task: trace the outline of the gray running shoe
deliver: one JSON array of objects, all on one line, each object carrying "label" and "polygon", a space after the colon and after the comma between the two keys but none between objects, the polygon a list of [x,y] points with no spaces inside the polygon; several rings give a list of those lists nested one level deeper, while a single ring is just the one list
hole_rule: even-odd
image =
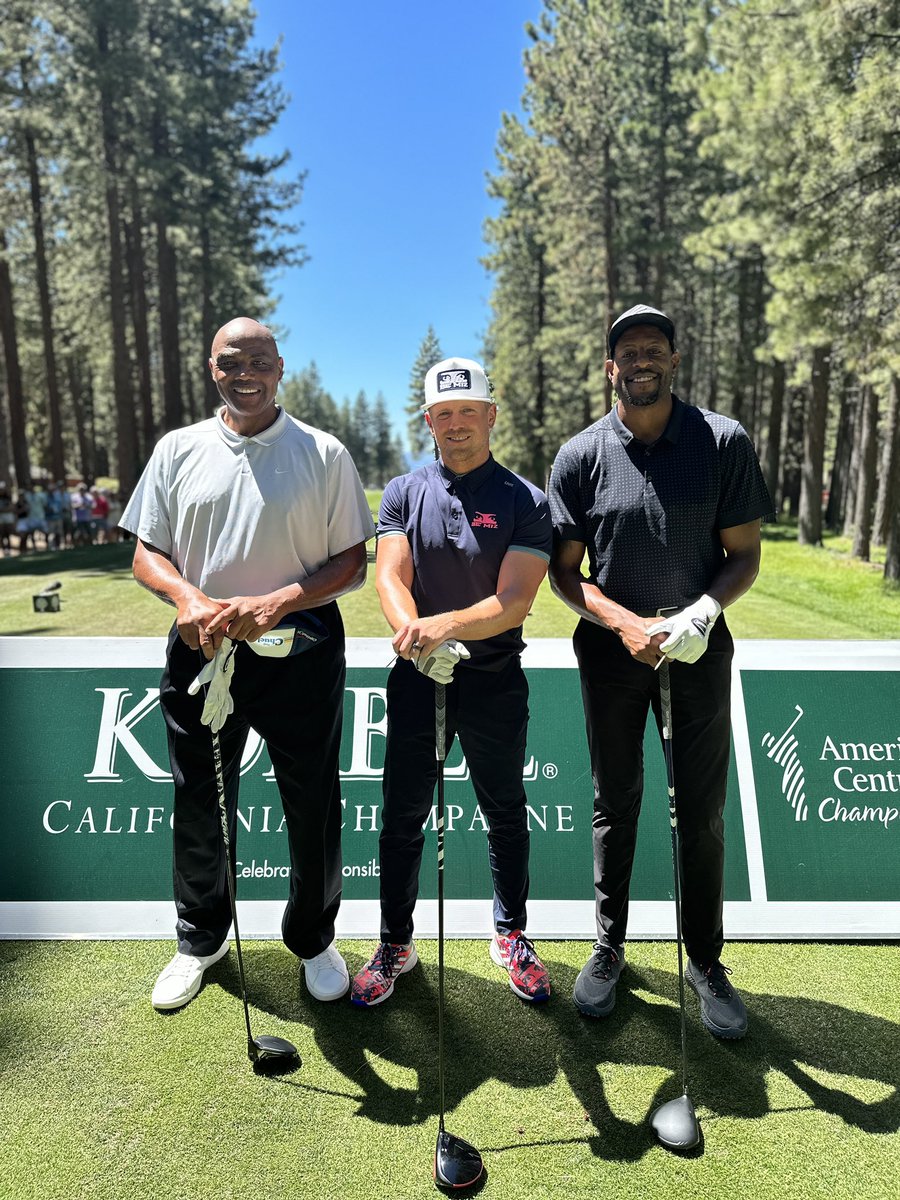
[{"label": "gray running shoe", "polygon": [[598,942],[594,946],[594,951],[577,978],[573,993],[573,1000],[579,1011],[588,1016],[603,1017],[611,1013],[615,1005],[615,988],[624,964],[624,949],[618,953],[610,947]]},{"label": "gray running shoe", "polygon": [[689,959],[686,971],[686,980],[699,997],[701,1022],[714,1036],[725,1039],[740,1039],[746,1034],[748,1022],[746,1009],[739,995],[726,978],[732,972],[718,960],[704,966],[700,965],[694,959]]}]

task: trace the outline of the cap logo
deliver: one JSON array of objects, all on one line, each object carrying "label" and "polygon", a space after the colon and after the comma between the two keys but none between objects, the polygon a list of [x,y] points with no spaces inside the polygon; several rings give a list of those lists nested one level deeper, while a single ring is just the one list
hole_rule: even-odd
[{"label": "cap logo", "polygon": [[457,390],[471,390],[471,373],[468,369],[458,368],[439,372],[437,378],[437,390],[439,394],[445,392]]}]

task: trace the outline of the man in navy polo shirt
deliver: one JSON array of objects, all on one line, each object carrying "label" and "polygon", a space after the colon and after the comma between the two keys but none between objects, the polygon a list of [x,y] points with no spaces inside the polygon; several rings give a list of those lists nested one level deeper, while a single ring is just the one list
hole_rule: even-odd
[{"label": "man in navy polo shirt", "polygon": [[[562,447],[554,464],[549,491],[556,541],[550,573],[553,590],[582,617],[573,637],[579,665],[594,786],[593,840],[598,941],[574,988],[574,1002],[587,1016],[606,1016],[615,1006],[615,986],[623,966],[629,889],[643,785],[643,739],[649,708],[660,726],[659,681],[653,670],[663,656],[672,661],[673,743],[683,884],[683,930],[689,961],[686,976],[699,997],[703,1024],[716,1036],[739,1039],[747,1030],[746,1010],[720,959],[723,946],[724,805],[730,741],[730,676],[733,642],[721,612],[751,587],[760,566],[760,520],[774,512],[751,441],[738,422],[685,404],[670,390],[679,360],[673,321],[661,311],[640,304],[612,322],[606,368],[618,400],[612,411]],[[587,579],[581,569],[586,548],[590,559]],[[662,621],[656,615],[661,608],[677,610]]]},{"label": "man in navy polo shirt", "polygon": [[439,363],[426,373],[423,411],[441,457],[437,461],[391,481],[385,490],[378,522],[376,585],[384,614],[395,633],[393,645],[399,657],[390,674],[387,692],[388,719],[380,844],[382,937],[373,957],[353,981],[352,1002],[368,1008],[390,997],[396,979],[418,961],[412,935],[425,823],[431,808],[436,779],[434,682],[446,684],[448,747],[457,732],[470,770],[479,807],[489,826],[488,843],[494,890],[494,936],[490,949],[492,960],[507,970],[511,989],[525,1001],[545,1001],[551,992],[547,972],[525,934],[529,844],[523,777],[528,715],[528,688],[520,662],[523,622],[546,571],[553,540],[547,500],[536,487],[496,463],[488,446],[497,411],[484,369],[474,361],[454,357]]}]

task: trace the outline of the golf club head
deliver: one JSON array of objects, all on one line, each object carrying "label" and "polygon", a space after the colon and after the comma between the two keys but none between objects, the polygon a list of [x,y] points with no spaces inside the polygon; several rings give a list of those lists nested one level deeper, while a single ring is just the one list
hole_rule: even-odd
[{"label": "golf club head", "polygon": [[699,1145],[701,1138],[701,1131],[694,1107],[689,1097],[685,1094],[658,1107],[651,1116],[650,1124],[661,1144],[667,1149],[679,1152],[689,1151]]},{"label": "golf club head", "polygon": [[248,1054],[252,1061],[254,1071],[261,1074],[275,1074],[284,1073],[297,1069],[302,1063],[296,1047],[289,1041],[280,1037],[264,1035],[253,1039],[248,1046]]},{"label": "golf club head", "polygon": [[482,1158],[478,1150],[468,1142],[441,1129],[438,1135],[435,1152],[434,1171],[435,1182],[439,1187],[461,1189],[470,1187],[478,1181],[484,1170]]}]

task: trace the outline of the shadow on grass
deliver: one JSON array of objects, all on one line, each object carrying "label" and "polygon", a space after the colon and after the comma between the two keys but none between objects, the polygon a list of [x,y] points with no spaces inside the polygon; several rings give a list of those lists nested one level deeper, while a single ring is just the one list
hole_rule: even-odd
[{"label": "shadow on grass", "polygon": [[130,573],[134,550],[134,542],[121,542],[108,545],[74,547],[70,549],[57,551],[31,551],[13,558],[0,559],[0,579],[15,576],[43,576],[74,572],[95,575],[119,571]]},{"label": "shadow on grass", "polygon": [[[634,1123],[616,1116],[606,1098],[601,1070],[607,1064],[668,1069],[671,1073],[648,1104],[646,1113],[680,1094],[680,1036],[676,974],[628,965],[619,984],[616,1009],[608,1019],[594,1020],[581,1016],[570,1001],[577,970],[565,964],[548,961],[555,992],[549,1003],[531,1007],[516,1000],[500,976],[487,980],[450,968],[446,977],[446,1108],[450,1113],[484,1082],[493,1078],[513,1088],[547,1088],[561,1070],[594,1131],[584,1138],[505,1142],[479,1148],[496,1152],[527,1146],[586,1142],[597,1157],[614,1161],[637,1161],[656,1143],[645,1117]],[[742,1042],[717,1041],[700,1026],[697,1000],[688,992],[688,1091],[708,1127],[718,1117],[760,1119],[771,1112],[815,1108],[867,1133],[882,1134],[900,1130],[900,1025],[824,1001],[742,991],[750,1017],[750,1031]],[[286,953],[276,949],[251,954],[247,972],[252,1004],[284,1019],[308,1026],[324,1059],[349,1081],[359,1116],[388,1125],[415,1125],[436,1119],[438,1108],[437,1049],[437,973],[434,964],[421,964],[399,981],[391,1000],[371,1010],[355,1008],[347,1001],[322,1005],[305,995],[293,967],[285,979]],[[771,1071],[782,1072],[810,1101],[784,1110],[771,1108],[766,1079]],[[871,1102],[816,1080],[817,1072],[850,1076],[863,1081],[863,1090],[889,1093]],[[414,1072],[417,1086],[395,1087],[375,1069],[379,1060]],[[239,997],[236,963],[223,960],[208,975]],[[514,1114],[503,1113],[497,1123],[515,1121]],[[351,973],[362,965],[362,958],[349,964]]]}]

